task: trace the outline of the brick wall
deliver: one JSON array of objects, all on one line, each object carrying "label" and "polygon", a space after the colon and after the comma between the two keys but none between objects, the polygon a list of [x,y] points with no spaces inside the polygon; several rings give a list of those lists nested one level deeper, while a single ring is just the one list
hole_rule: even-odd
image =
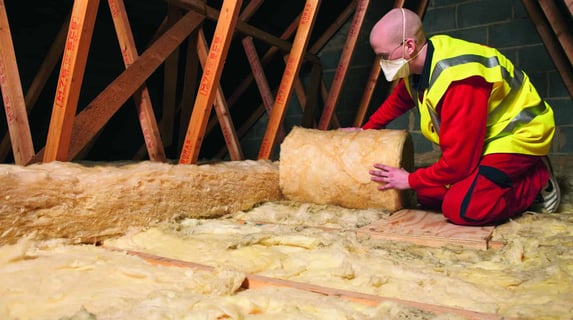
[{"label": "brick wall", "polygon": [[[510,58],[516,66],[522,69],[527,73],[542,96],[554,109],[557,127],[551,154],[569,154],[573,152],[573,102],[546,50],[535,28],[519,0],[431,0],[423,20],[427,35],[446,34],[495,47]],[[375,57],[368,43],[368,35],[371,28],[384,12],[388,11],[380,1],[372,1],[363,27],[336,110],[336,115],[342,126],[351,126]],[[324,68],[323,72],[325,84],[329,88],[350,26],[351,18],[337,35],[319,53]],[[415,149],[417,154],[433,151],[435,147],[420,135],[417,111],[413,110],[393,122],[389,127],[393,129],[407,129],[412,133]],[[259,122],[242,141],[245,154],[247,158],[256,158],[261,139],[264,133],[268,118],[264,115]],[[300,106],[294,93],[284,119],[287,128],[300,124],[301,118]],[[387,85],[382,74],[376,90],[373,96],[368,110],[367,117],[373,112],[383,99]],[[274,159],[278,159],[279,145],[275,149]],[[307,81],[308,75],[304,74],[300,75]]]}]

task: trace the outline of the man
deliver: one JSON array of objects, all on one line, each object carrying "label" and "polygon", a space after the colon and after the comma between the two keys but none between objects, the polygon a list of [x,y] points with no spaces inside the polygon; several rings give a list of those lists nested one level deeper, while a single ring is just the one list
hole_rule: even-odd
[{"label": "man", "polygon": [[555,212],[560,202],[559,188],[550,168],[547,156],[555,130],[553,111],[541,98],[525,73],[518,69],[496,49],[443,35],[434,36],[426,40],[420,19],[414,12],[404,9],[393,9],[375,24],[370,35],[370,44],[380,60],[380,65],[388,81],[401,79],[391,94],[362,127],[366,129],[384,128],[391,121],[415,106],[419,108],[421,131],[425,137],[440,146],[441,158],[430,167],[418,169],[411,173],[399,168],[378,164],[370,172],[371,180],[380,183],[379,189],[414,189],[419,203],[424,207],[441,211],[453,223],[463,225],[487,225],[500,223],[528,209],[544,194],[543,203],[545,211]]}]

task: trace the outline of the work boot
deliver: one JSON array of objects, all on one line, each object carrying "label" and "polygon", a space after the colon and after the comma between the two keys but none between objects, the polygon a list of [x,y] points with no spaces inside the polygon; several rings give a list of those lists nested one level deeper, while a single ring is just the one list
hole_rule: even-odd
[{"label": "work boot", "polygon": [[541,191],[540,195],[542,202],[543,207],[548,213],[552,213],[556,212],[558,207],[560,203],[561,197],[560,189],[551,164],[549,158],[546,156],[542,158],[544,163],[548,169],[550,174],[549,180],[546,186]]}]

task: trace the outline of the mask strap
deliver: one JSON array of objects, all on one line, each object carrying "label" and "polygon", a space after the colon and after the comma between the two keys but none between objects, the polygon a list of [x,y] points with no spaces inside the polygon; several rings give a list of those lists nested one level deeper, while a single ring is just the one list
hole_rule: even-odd
[{"label": "mask strap", "polygon": [[405,12],[403,8],[401,8],[403,20],[403,39],[402,43],[403,47],[403,57],[401,58],[405,58],[405,49],[406,51],[405,44],[405,40],[406,42],[405,35],[405,23],[406,21]]}]

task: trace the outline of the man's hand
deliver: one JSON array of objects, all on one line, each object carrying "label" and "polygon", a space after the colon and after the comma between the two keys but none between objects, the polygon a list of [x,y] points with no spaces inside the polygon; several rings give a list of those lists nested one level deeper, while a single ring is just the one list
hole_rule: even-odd
[{"label": "man's hand", "polygon": [[375,169],[370,170],[371,180],[380,183],[378,190],[394,189],[403,190],[411,188],[409,184],[408,179],[410,173],[403,169],[376,163],[373,165]]}]

